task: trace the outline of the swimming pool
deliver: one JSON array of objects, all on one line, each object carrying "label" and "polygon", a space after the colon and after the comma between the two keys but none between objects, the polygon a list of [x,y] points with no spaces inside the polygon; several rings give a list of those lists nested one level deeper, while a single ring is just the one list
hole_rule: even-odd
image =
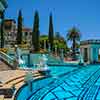
[{"label": "swimming pool", "polygon": [[39,62],[39,58],[40,58],[44,55],[45,55],[47,59],[47,63],[52,63],[53,64],[57,63],[61,63],[61,60],[51,55],[47,54],[33,54],[29,53],[31,54],[28,54],[24,55],[26,54],[22,55],[22,59],[24,60],[27,65],[29,64],[33,65],[31,64],[35,65],[33,64],[38,64]]},{"label": "swimming pool", "polygon": [[[29,87],[26,85],[22,86],[19,90],[16,95],[16,99],[14,100],[22,100],[23,97],[23,100],[84,100],[91,100],[91,99],[91,98],[99,98],[100,96],[100,78],[100,65],[88,65],[86,66],[79,66],[75,67],[71,66],[68,67],[66,66],[67,69],[64,68],[65,69],[60,71],[62,72],[60,73],[59,72],[61,68],[61,67],[57,67],[59,68],[56,70],[56,73],[58,73],[60,74],[53,74],[53,77],[49,77],[41,80],[35,81],[32,82],[32,88],[33,88],[32,92],[29,91]],[[70,68],[72,67],[73,67],[71,71]],[[97,99],[93,99],[92,100],[95,100]],[[62,65],[62,69],[63,69],[63,67]],[[55,72],[51,72],[54,73],[55,73]]]},{"label": "swimming pool", "polygon": [[[24,61],[26,66],[28,67],[32,67],[32,64],[34,67],[34,64],[39,64],[39,58],[43,56],[44,55],[45,55],[47,59],[47,63],[51,63],[50,64],[52,63],[53,64],[57,63],[55,64],[61,63],[61,62],[60,58],[57,58],[52,55],[48,54],[35,53],[37,54],[30,53],[27,51],[21,51],[20,56],[20,58]],[[8,51],[7,53],[10,57],[15,58],[15,52],[14,51],[10,52],[12,51]]]}]

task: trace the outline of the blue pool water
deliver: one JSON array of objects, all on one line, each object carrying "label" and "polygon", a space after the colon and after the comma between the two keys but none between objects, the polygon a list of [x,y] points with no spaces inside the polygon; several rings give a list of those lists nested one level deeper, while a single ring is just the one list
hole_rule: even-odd
[{"label": "blue pool water", "polygon": [[[31,54],[28,53],[24,54],[20,54],[21,56],[22,61],[23,60],[25,67],[33,68],[31,67],[35,68],[34,67],[35,64],[39,64],[40,62],[39,58],[40,58],[44,55],[42,54],[33,54],[29,53]],[[45,54],[45,55],[47,59],[46,63],[51,64],[58,64],[62,63],[60,59],[59,58],[55,58],[54,56],[47,54]],[[8,52],[8,55],[13,58],[15,58],[15,53],[13,52]],[[22,66],[23,68],[23,65],[20,64],[20,68]]]},{"label": "blue pool water", "polygon": [[27,85],[22,87],[17,93],[16,98],[16,100],[22,100],[23,97],[23,100],[99,100],[100,94],[100,65],[88,65],[86,66],[68,66],[64,67],[64,66],[57,67],[56,65],[55,69],[52,65],[51,70],[51,72],[53,76],[51,77],[46,78],[41,80],[35,81],[32,82],[32,92],[30,91],[28,86]]},{"label": "blue pool water", "polygon": [[[39,58],[42,57],[43,54],[31,54],[29,55],[23,55],[22,58],[28,66],[28,64],[32,64],[30,65],[34,64],[38,64],[39,62]],[[47,59],[47,63],[60,63],[61,61],[61,60],[56,58],[51,55],[47,54],[45,54],[45,55]]]},{"label": "blue pool water", "polygon": [[39,89],[40,88],[44,87],[49,84],[55,81],[56,80],[58,80],[56,78],[60,75],[65,74],[63,73],[67,74],[67,73],[72,71],[78,68],[74,66],[70,67],[72,66],[51,66],[49,67],[51,71],[50,75],[51,73],[52,77],[41,80],[34,82],[33,82],[32,86],[33,84],[33,89],[32,93],[30,91],[29,93],[29,87],[27,86],[23,87],[21,91],[18,96],[17,100],[21,100],[21,98],[25,98],[22,100],[27,100],[27,99],[31,94]]}]

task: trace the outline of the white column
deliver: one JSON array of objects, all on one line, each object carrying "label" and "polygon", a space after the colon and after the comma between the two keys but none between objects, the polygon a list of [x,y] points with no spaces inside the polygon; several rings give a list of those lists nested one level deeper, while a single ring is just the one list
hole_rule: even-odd
[{"label": "white column", "polygon": [[84,48],[81,48],[80,52],[83,59],[84,61]]},{"label": "white column", "polygon": [[98,60],[99,48],[96,48],[96,62],[98,62]]},{"label": "white column", "polygon": [[93,54],[92,54],[93,52],[93,48],[90,48],[90,62],[93,62]]},{"label": "white column", "polygon": [[90,64],[91,60],[91,47],[88,47],[88,61]]},{"label": "white column", "polygon": [[44,51],[46,48],[46,40],[44,40]]},{"label": "white column", "polygon": [[91,56],[91,60],[92,62],[97,61],[98,61],[98,48],[90,48],[92,49]]},{"label": "white column", "polygon": [[80,53],[83,57],[83,48],[80,48]]}]

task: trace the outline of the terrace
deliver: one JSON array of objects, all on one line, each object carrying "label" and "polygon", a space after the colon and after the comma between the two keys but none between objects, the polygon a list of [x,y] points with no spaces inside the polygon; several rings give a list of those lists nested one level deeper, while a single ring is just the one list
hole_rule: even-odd
[{"label": "terrace", "polygon": [[[95,27],[91,26],[94,29],[86,26],[90,26],[90,20],[94,23],[94,19],[88,20],[90,16],[96,15],[93,13],[96,9],[92,11],[93,15],[88,16],[88,8],[91,8],[92,1],[85,10],[81,7],[87,7],[86,2],[84,4],[84,0],[80,2],[80,1],[77,2],[74,0],[71,2],[65,0],[57,2],[54,2],[57,0],[46,0],[41,3],[39,3],[43,1],[36,0],[36,2],[29,0],[30,1],[24,0],[24,6],[22,0],[8,1],[11,4],[7,5],[7,0],[0,0],[0,14],[1,19],[0,36],[0,47],[1,45],[0,52],[0,100],[100,100],[100,40],[93,40],[95,39],[81,41],[81,33],[79,29],[75,26],[74,26],[67,31],[67,27],[74,24],[78,26],[82,29],[92,29],[90,30],[83,30],[84,32],[88,31],[93,32],[97,32],[97,26],[95,31],[94,31]],[[33,17],[33,11],[31,16],[29,12],[36,9],[40,10],[38,11],[36,10],[34,14],[34,20],[32,20],[33,24],[31,27],[33,27],[33,29],[30,28],[30,22]],[[8,11],[11,13],[5,13],[6,7],[9,7]],[[83,21],[85,15],[87,25],[83,24],[85,20]],[[49,20],[47,20],[48,12],[52,12],[49,16]],[[68,18],[67,24],[64,25],[66,18]],[[20,8],[18,7],[23,8],[18,12],[16,11]],[[68,10],[65,16],[65,9]],[[56,18],[56,19],[53,26],[53,20]],[[57,27],[54,30],[54,24]],[[76,21],[80,22],[77,25]],[[12,18],[9,14],[13,15]],[[65,7],[71,7],[69,9]],[[69,15],[71,14],[77,14],[75,15]],[[71,18],[71,23],[69,19],[69,18]],[[64,30],[61,30],[63,26]],[[55,32],[55,30],[58,31],[60,32]],[[49,1],[49,6],[47,5]],[[58,10],[60,6],[60,11]],[[23,16],[23,12],[24,14],[26,16]],[[84,15],[77,16],[81,14]],[[100,25],[96,23],[95,25]],[[48,32],[46,29],[48,27]],[[76,9],[78,6],[78,10]],[[81,10],[82,8],[82,14],[81,12]],[[86,12],[86,16],[84,12]],[[17,12],[18,16],[16,16]],[[49,23],[45,21],[49,21]],[[45,32],[46,30],[48,34]],[[41,15],[41,19],[40,16],[38,16]],[[74,16],[73,17],[68,16]],[[42,21],[39,20],[42,19]],[[39,26],[42,25],[42,27]]]},{"label": "terrace", "polygon": [[[82,99],[95,98],[95,100],[99,98],[100,96],[99,91],[100,77],[99,79],[100,73],[100,66],[98,65],[82,65],[74,64],[76,65],[70,64],[66,64],[60,65],[60,63],[59,62],[57,66],[57,60],[54,59],[53,54],[52,57],[48,56],[46,56],[49,60],[49,64],[51,63],[50,67],[48,64],[48,68],[50,69],[50,76],[45,77],[45,76],[38,72],[38,68],[40,69],[42,68],[37,65],[38,66],[33,66],[34,64],[32,66],[24,68],[20,66],[17,70],[13,70],[5,71],[0,72],[0,76],[1,84],[0,90],[6,92],[0,92],[2,93],[1,97],[5,99],[4,100],[8,99],[8,100],[12,98],[12,100],[21,100],[22,97],[25,100],[37,100],[41,99],[42,100],[57,99],[57,100],[61,99],[70,100],[75,99],[73,100]],[[27,72],[32,72],[33,78],[31,78],[32,86],[31,92],[30,89],[29,83],[25,83]],[[35,63],[35,62],[39,63],[38,62],[37,60],[42,58],[38,58],[40,57],[44,58],[39,54],[36,54],[33,56],[33,53],[32,55],[33,57],[31,58],[30,59],[31,61]],[[2,54],[2,58],[3,56],[10,65],[11,60],[13,60],[9,57],[7,57],[10,55]],[[9,89],[9,91],[12,91],[12,87],[16,89],[14,93],[11,92],[11,94],[6,94],[7,89]],[[24,54],[22,51],[23,56],[25,53],[30,53],[24,51]],[[6,77],[2,76],[3,73]],[[33,59],[35,60],[33,61],[32,59]],[[14,66],[13,63],[12,65]],[[9,58],[9,61],[8,59]],[[26,60],[27,62],[27,59]]]}]

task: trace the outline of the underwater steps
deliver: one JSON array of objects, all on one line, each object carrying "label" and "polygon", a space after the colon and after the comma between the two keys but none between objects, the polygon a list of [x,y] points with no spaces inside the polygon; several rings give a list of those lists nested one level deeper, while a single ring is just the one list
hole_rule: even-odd
[{"label": "underwater steps", "polygon": [[[16,89],[16,92],[24,83],[25,75],[22,75],[22,76],[14,78],[10,80],[3,84],[1,85],[4,86],[0,88],[4,88],[3,87],[5,88],[6,87],[12,88],[13,84]],[[39,79],[45,77],[40,74],[41,73],[36,72],[34,73],[33,74],[33,79]],[[0,100],[13,100],[13,98],[5,98],[5,95],[0,95]]]}]

